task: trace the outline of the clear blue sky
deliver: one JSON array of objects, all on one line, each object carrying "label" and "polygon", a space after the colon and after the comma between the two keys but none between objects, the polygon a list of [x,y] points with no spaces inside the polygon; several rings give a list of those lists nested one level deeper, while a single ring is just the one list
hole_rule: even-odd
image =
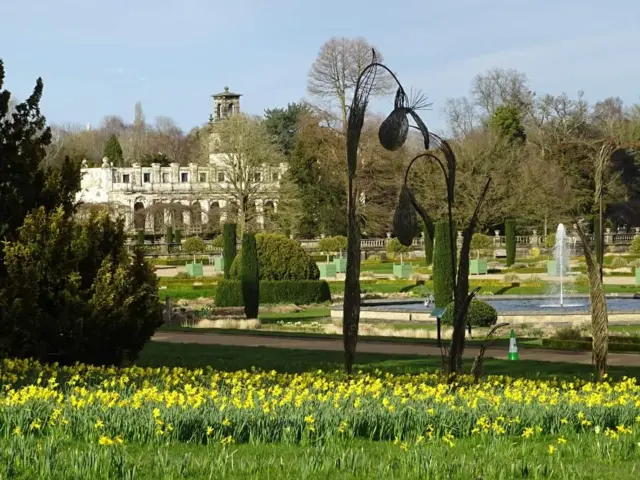
[{"label": "clear blue sky", "polygon": [[[539,93],[585,92],[589,101],[618,95],[627,103],[640,102],[640,66],[637,53],[640,42],[640,0],[452,0],[443,3],[430,0],[387,1],[373,0],[271,0],[0,0],[0,53],[7,70],[7,87],[20,99],[29,93],[37,77],[42,76],[45,83],[43,110],[51,123],[98,123],[105,114],[117,114],[131,122],[135,101],[141,101],[148,121],[159,115],[171,116],[185,130],[206,121],[211,110],[211,94],[221,91],[225,85],[242,94],[242,110],[261,115],[265,108],[283,106],[306,96],[306,75],[321,45],[331,36],[364,37],[382,51],[388,64],[407,86],[421,89],[435,105],[424,117],[433,130],[445,127],[441,109],[446,99],[467,94],[471,80],[478,73],[493,67],[516,68],[526,73],[534,90]],[[373,106],[379,110],[385,107],[380,101]]]}]

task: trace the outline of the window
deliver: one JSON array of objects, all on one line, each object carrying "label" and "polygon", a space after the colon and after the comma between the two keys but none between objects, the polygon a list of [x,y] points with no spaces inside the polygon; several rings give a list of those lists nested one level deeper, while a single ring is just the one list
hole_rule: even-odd
[{"label": "window", "polygon": [[224,172],[219,172],[218,175],[218,182],[224,182],[225,180],[225,176]]},{"label": "window", "polygon": [[123,174],[122,177],[122,183],[130,183],[130,175],[128,174]]},{"label": "window", "polygon": [[170,173],[162,173],[162,183],[170,183]]},{"label": "window", "polygon": [[186,172],[181,172],[181,182],[184,183],[188,182],[188,173]]},{"label": "window", "polygon": [[261,174],[260,172],[256,172],[255,174],[254,172],[254,182],[260,182],[261,180]]},{"label": "window", "polygon": [[275,182],[279,181],[279,174],[278,172],[274,172],[272,175],[272,181]]},{"label": "window", "polygon": [[143,182],[146,183],[150,183],[151,181],[151,173],[143,173]]},{"label": "window", "polygon": [[200,183],[204,183],[207,182],[207,174],[205,173],[200,173],[199,175],[199,179]]}]

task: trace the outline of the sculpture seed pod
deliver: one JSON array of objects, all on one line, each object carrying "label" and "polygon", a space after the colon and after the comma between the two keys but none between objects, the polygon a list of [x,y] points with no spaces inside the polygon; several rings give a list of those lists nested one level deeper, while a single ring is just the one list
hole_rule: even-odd
[{"label": "sculpture seed pod", "polygon": [[384,120],[380,126],[378,134],[380,143],[384,148],[390,151],[398,150],[405,142],[407,138],[409,129],[409,122],[407,118],[407,113],[405,108],[401,107],[393,110],[389,116]]},{"label": "sculpture seed pod", "polygon": [[393,221],[393,229],[396,236],[402,245],[409,247],[420,230],[416,212],[412,204],[410,195],[407,186],[403,185],[399,196],[398,205],[394,214]]}]

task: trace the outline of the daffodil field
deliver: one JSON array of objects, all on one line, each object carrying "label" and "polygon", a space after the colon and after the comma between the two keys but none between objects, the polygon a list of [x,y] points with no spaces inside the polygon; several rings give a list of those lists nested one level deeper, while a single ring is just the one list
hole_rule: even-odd
[{"label": "daffodil field", "polygon": [[[209,452],[203,456],[198,475],[227,471],[230,479],[240,464],[247,467],[239,478],[252,478],[252,468],[273,469],[277,476],[278,464],[255,465],[258,459],[247,457],[250,448],[263,452],[276,447],[292,452],[297,448],[306,454],[291,454],[293,463],[300,468],[295,479],[333,470],[357,476],[344,478],[464,478],[465,468],[495,469],[506,460],[505,468],[545,477],[563,472],[553,466],[564,463],[559,459],[587,455],[640,465],[640,387],[634,377],[595,384],[576,379],[575,381],[513,379],[508,377],[489,377],[477,385],[468,378],[450,386],[439,374],[393,375],[377,371],[348,378],[338,372],[317,371],[295,375],[258,371],[222,372],[210,369],[128,367],[125,369],[46,365],[26,360],[5,360],[0,364],[0,478],[9,478],[8,467],[16,473],[27,464],[21,460],[25,451],[36,449],[52,459],[48,478],[56,478],[55,468],[70,468],[77,478],[101,478],[89,470],[103,461],[110,466],[108,478],[136,478],[136,452],[141,449],[161,462],[164,449],[185,452],[183,449],[197,446]],[[388,458],[387,468],[364,453],[374,442],[380,458]],[[472,461],[452,472],[452,460],[465,452]],[[67,450],[60,450],[61,443],[84,446],[75,457]],[[534,463],[519,465],[514,456],[522,457],[528,450]],[[233,468],[230,454],[246,455]],[[168,473],[172,468],[153,463],[153,467]],[[483,455],[497,458],[483,463]],[[448,467],[449,476],[436,466]],[[358,467],[366,476],[358,477]]]}]

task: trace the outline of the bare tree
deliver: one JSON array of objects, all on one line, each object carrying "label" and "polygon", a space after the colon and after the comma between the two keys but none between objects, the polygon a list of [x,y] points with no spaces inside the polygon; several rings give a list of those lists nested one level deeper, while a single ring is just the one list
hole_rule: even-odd
[{"label": "bare tree", "polygon": [[168,157],[171,162],[176,162],[185,165],[189,162],[189,143],[183,132],[170,117],[162,116],[156,118],[154,131],[150,134],[150,151],[163,153]]},{"label": "bare tree", "polygon": [[256,217],[256,201],[266,192],[270,190],[272,168],[277,168],[285,159],[274,139],[268,133],[260,118],[237,114],[215,125],[216,146],[213,156],[216,175],[211,175],[209,179],[213,191],[227,198],[231,207],[230,214],[236,214],[240,232],[251,227]]},{"label": "bare tree", "polygon": [[[381,53],[361,37],[356,38],[332,37],[322,47],[308,74],[308,82],[307,89],[309,94],[332,106],[337,102],[342,129],[346,129],[348,111],[359,74],[370,61],[372,49],[376,52],[377,59],[382,62],[383,58]],[[393,91],[393,85],[391,77],[385,72],[379,72],[372,87],[372,95],[384,95]]]},{"label": "bare tree", "polygon": [[529,89],[527,85],[527,79],[525,74],[514,69],[508,69],[494,68],[482,74],[477,75],[472,82],[472,93],[476,105],[480,107],[484,113],[490,116],[494,114],[497,108],[502,105],[506,105],[516,107],[521,110],[526,109],[531,103],[533,98],[533,94]]}]

